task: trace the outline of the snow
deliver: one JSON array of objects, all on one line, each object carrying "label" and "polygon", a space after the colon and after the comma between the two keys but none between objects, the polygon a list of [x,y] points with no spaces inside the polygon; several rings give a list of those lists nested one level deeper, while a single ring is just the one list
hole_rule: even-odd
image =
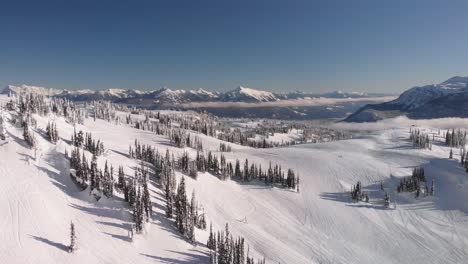
[{"label": "snow", "polygon": [[[436,142],[432,151],[414,149],[407,142],[409,126],[376,129],[371,134],[356,139],[317,144],[305,144],[291,147],[263,149],[236,146],[232,152],[225,153],[227,160],[248,159],[267,166],[270,161],[292,168],[300,174],[300,193],[264,185],[260,183],[242,184],[232,181],[221,181],[207,173],[199,175],[197,181],[186,176],[187,194],[194,189],[198,199],[205,209],[208,225],[211,221],[216,231],[228,223],[233,234],[244,236],[254,257],[265,257],[269,263],[464,263],[468,257],[468,178],[457,160],[459,154],[454,150],[455,160],[447,160],[449,149]],[[72,150],[68,143],[74,127],[61,118],[55,118],[61,139],[57,145],[52,145],[38,134],[37,158],[21,138],[22,130],[8,122],[5,128],[9,136],[7,141],[0,141],[0,235],[0,263],[207,263],[206,231],[197,230],[197,243],[195,247],[179,236],[172,223],[164,217],[164,198],[157,185],[151,184],[154,215],[145,234],[135,236],[132,243],[126,234],[131,220],[125,202],[119,197],[95,201],[87,191],[80,191],[70,178],[68,162],[63,157],[65,150]],[[133,168],[139,163],[127,157],[128,147],[136,138],[144,144],[150,144],[162,151],[169,148],[177,154],[185,150],[171,147],[167,138],[123,125],[119,126],[100,120],[85,119],[85,125],[77,125],[77,129],[93,133],[93,137],[103,140],[107,152],[98,161],[101,166],[106,159],[115,167],[122,164],[127,175],[133,175]],[[436,196],[415,199],[413,194],[394,192],[399,177],[409,175],[413,166],[425,166],[428,181],[434,179],[436,184]],[[351,203],[348,191],[359,179],[372,196],[369,203]],[[70,220],[75,223],[78,251],[72,254],[67,252]],[[380,181],[398,206],[393,210],[383,210]],[[217,151],[219,140],[199,134],[207,149]],[[48,117],[35,116],[38,122],[38,130],[46,128]],[[431,122],[426,121],[424,131],[438,134],[438,129],[429,129]],[[7,96],[0,96],[0,103],[8,100]],[[193,155],[193,149],[186,149]]]},{"label": "snow", "polygon": [[449,94],[458,93],[465,91],[468,85],[468,77],[460,77],[456,76],[449,79],[439,84],[429,85],[424,86],[420,87],[414,87],[402,93],[400,97],[389,103],[392,104],[396,104],[403,105],[407,110],[415,109],[434,99],[444,96]]},{"label": "snow", "polygon": [[264,140],[269,143],[275,143],[284,144],[289,143],[300,140],[303,136],[303,131],[301,130],[295,129],[291,129],[286,133],[275,133],[271,134],[267,137],[259,135],[256,135],[256,136],[253,140],[260,142]]},{"label": "snow", "polygon": [[245,87],[240,86],[238,90],[240,94],[257,99],[259,101],[264,101],[277,100],[273,93],[265,91],[257,90]]},{"label": "snow", "polygon": [[12,85],[8,85],[3,89],[2,94],[9,94],[10,92],[14,94],[17,94],[21,92],[31,92],[37,94],[46,95],[50,96],[59,94],[63,92],[64,91],[59,89],[47,88],[38,86],[26,85],[25,84],[18,86]]}]

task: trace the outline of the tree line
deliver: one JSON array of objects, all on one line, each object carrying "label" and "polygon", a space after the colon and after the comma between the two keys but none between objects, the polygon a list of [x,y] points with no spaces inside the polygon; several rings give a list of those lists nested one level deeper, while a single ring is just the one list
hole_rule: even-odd
[{"label": "tree line", "polygon": [[430,139],[429,140],[429,135],[426,133],[424,133],[418,129],[414,129],[410,128],[410,141],[412,142],[414,147],[422,149],[432,149],[432,143]]},{"label": "tree line", "polygon": [[210,233],[207,242],[207,246],[210,251],[210,263],[213,264],[266,264],[265,259],[257,260],[249,256],[249,248],[245,249],[245,240],[242,236],[237,237],[233,237],[229,230],[228,224],[226,223],[224,231],[213,232],[211,223],[210,226]]}]

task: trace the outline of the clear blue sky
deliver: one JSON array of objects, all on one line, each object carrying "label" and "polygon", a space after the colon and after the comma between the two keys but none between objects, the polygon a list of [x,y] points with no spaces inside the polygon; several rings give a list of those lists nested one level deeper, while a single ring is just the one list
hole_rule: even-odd
[{"label": "clear blue sky", "polygon": [[310,0],[267,0],[263,1],[247,0],[226,1],[220,0],[176,0],[156,1],[83,0],[31,1],[11,0],[0,3],[0,85],[25,83],[57,88],[103,88],[118,87],[136,89],[154,89],[164,86],[187,89],[202,88],[213,90],[228,90],[240,85],[272,91],[300,90],[317,92],[337,89],[382,92],[398,92],[415,85],[440,82],[454,75],[468,76],[468,1],[413,0],[341,0],[314,1]]}]

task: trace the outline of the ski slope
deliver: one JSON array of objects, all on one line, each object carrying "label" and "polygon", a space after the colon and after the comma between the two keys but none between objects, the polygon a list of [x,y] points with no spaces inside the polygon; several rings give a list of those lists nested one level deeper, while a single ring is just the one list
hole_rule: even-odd
[{"label": "ski slope", "polygon": [[[262,183],[241,184],[233,181],[221,181],[207,173],[199,175],[197,180],[186,177],[187,193],[195,192],[207,215],[207,223],[213,222],[213,230],[222,229],[227,222],[233,234],[244,236],[254,258],[265,257],[268,263],[466,263],[468,256],[468,177],[457,161],[459,151],[454,151],[455,160],[448,160],[449,149],[436,142],[432,151],[414,149],[408,141],[409,127],[376,131],[363,138],[318,144],[307,144],[284,148],[256,149],[234,145],[233,152],[224,153],[228,160],[247,159],[266,165],[271,161],[293,169],[300,174],[300,192],[266,186]],[[205,247],[208,231],[196,230],[197,243],[192,245],[178,234],[172,222],[164,216],[165,201],[156,183],[152,182],[151,191],[154,213],[145,233],[136,235],[132,242],[128,237],[128,227],[132,221],[126,204],[120,194],[110,199],[103,198],[97,202],[85,191],[80,191],[70,178],[68,161],[64,159],[65,148],[70,152],[70,138],[74,128],[60,118],[35,116],[38,122],[37,135],[39,146],[36,152],[28,147],[22,138],[22,129],[11,124],[7,124],[8,140],[0,145],[0,245],[0,263],[209,263],[208,251]],[[173,148],[166,137],[100,120],[86,119],[83,126],[77,125],[77,130],[81,129],[104,141],[106,152],[98,161],[102,167],[106,160],[116,168],[123,164],[126,174],[131,175],[138,162],[128,158],[128,147],[136,138],[144,144],[151,144],[163,152],[168,148],[177,153],[182,153],[183,149]],[[413,166],[425,166],[427,181],[435,180],[437,195],[415,199],[412,193],[395,193],[398,177],[410,175]],[[370,203],[352,203],[348,191],[359,179],[370,194]],[[52,145],[39,134],[45,129],[49,119],[55,118],[61,139],[57,145]],[[77,233],[78,251],[72,254],[67,252],[70,220],[74,222]],[[381,181],[396,205],[396,209],[383,209],[383,192],[379,190]],[[219,140],[198,134],[206,149],[217,151]],[[195,150],[186,148],[193,156]]]}]

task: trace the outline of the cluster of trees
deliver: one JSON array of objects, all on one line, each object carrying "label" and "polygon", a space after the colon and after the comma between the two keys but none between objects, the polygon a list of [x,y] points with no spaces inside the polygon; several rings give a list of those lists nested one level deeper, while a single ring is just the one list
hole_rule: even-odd
[{"label": "cluster of trees", "polygon": [[231,146],[229,144],[222,142],[220,142],[219,151],[222,152],[231,152],[232,150]]},{"label": "cluster of trees", "polygon": [[124,174],[123,167],[119,167],[118,174],[118,181],[117,185],[119,190],[123,191],[125,201],[128,202],[130,209],[132,212],[135,230],[138,234],[142,232],[144,228],[144,223],[148,222],[151,218],[152,212],[152,206],[151,199],[148,187],[149,175],[149,170],[142,165],[141,168],[137,168],[134,175],[133,179],[126,179]]},{"label": "cluster of trees", "polygon": [[434,195],[435,189],[434,181],[432,181],[431,189],[428,188],[425,175],[424,168],[420,167],[421,168],[414,168],[411,177],[404,177],[401,179],[397,189],[398,192],[416,192],[415,195],[416,198],[423,194],[425,196],[430,195]]},{"label": "cluster of trees", "polygon": [[166,216],[169,218],[174,218],[176,227],[179,233],[186,237],[191,243],[195,243],[195,227],[202,229],[206,229],[206,223],[204,214],[199,214],[198,209],[198,205],[195,197],[195,193],[193,191],[190,202],[188,200],[185,187],[185,179],[186,178],[182,177],[178,186],[177,187],[177,193],[168,192],[166,196]]},{"label": "cluster of trees", "polygon": [[[160,119],[159,122],[154,121],[150,121],[149,117],[154,115],[147,114],[145,120],[133,120],[130,114],[126,117],[127,124],[134,124],[134,128],[142,130],[151,131],[158,135],[161,135],[169,137],[170,141],[177,147],[181,148],[188,147],[203,151],[203,147],[201,142],[197,136],[193,137],[190,134],[187,130],[175,127],[171,127],[171,122],[167,121],[163,122]],[[163,117],[158,114],[157,116]]]},{"label": "cluster of trees", "polygon": [[207,246],[210,250],[210,263],[214,264],[265,264],[266,263],[264,259],[255,261],[252,257],[249,256],[249,249],[245,250],[245,241],[243,237],[234,238],[229,230],[228,224],[226,222],[225,231],[219,231],[215,233],[212,229],[212,225],[210,223],[210,232],[209,237],[207,242]]},{"label": "cluster of trees", "polygon": [[196,161],[190,159],[188,152],[184,151],[182,155],[178,158],[177,166],[181,171],[183,173],[195,179],[197,178],[198,174],[197,166]]},{"label": "cluster of trees", "polygon": [[[175,171],[178,163],[180,167],[185,167],[186,162],[188,162],[187,154],[184,155],[176,162],[173,155],[167,149],[164,157],[156,150],[149,146],[143,146],[137,141],[135,141],[135,151],[131,151],[134,157],[138,157],[143,161],[150,162],[154,167],[156,174],[154,175],[158,175],[166,200],[166,216],[171,219],[174,218],[176,227],[179,232],[192,242],[195,242],[195,235],[194,228],[196,227],[202,229],[206,229],[205,215],[199,213],[199,206],[194,192],[189,203],[186,193],[185,180],[183,176],[178,186],[176,182]],[[123,181],[122,177],[119,176],[118,185]]]},{"label": "cluster of trees", "polygon": [[16,99],[15,107],[12,99],[10,102],[10,110],[18,109],[21,114],[26,113],[36,113],[42,116],[45,116],[50,113],[53,113],[59,116],[64,116],[68,122],[73,124],[77,123],[82,125],[84,121],[84,111],[75,107],[74,103],[66,99],[53,97],[54,98],[49,98],[45,96],[37,94],[31,93],[25,93],[21,92],[23,93],[19,93]]},{"label": "cluster of trees", "polygon": [[193,160],[192,161],[186,151],[176,160],[171,152],[167,148],[165,158],[160,154],[157,149],[149,145],[142,144],[137,140],[135,140],[133,149],[131,145],[129,148],[129,156],[132,158],[147,162],[154,166],[156,175],[163,175],[164,179],[168,173],[173,173],[176,169],[189,176],[196,179],[198,174],[196,165]]},{"label": "cluster of trees", "polygon": [[[365,203],[369,202],[369,197],[368,193],[362,190],[362,184],[359,180],[356,184],[352,186],[351,191],[351,197],[354,202],[364,201]],[[385,190],[382,182],[380,185],[380,190],[384,192],[384,197],[383,204],[384,208],[389,208],[390,206],[390,197],[389,195]]]},{"label": "cluster of trees", "polygon": [[206,229],[205,213],[200,214],[198,202],[196,200],[194,191],[189,204],[187,196],[184,177],[181,178],[179,185],[176,184],[176,181],[174,169],[174,163],[171,159],[168,151],[167,150],[165,158],[161,159],[161,183],[166,199],[166,216],[170,219],[175,218],[175,224],[178,231],[190,241],[193,243],[195,242],[195,227],[202,229]]},{"label": "cluster of trees", "polygon": [[245,182],[249,182],[255,180],[262,180],[266,184],[276,184],[285,187],[299,190],[299,178],[292,169],[288,169],[286,175],[281,166],[277,164],[273,166],[270,161],[269,167],[263,170],[261,164],[258,164],[251,162],[247,159],[241,164],[239,160],[234,163],[227,161],[224,155],[221,154],[219,160],[218,157],[210,152],[209,151],[206,157],[202,152],[198,152],[195,160],[198,171],[203,172],[207,171],[223,180],[230,178]]},{"label": "cluster of trees", "polygon": [[450,147],[452,147],[463,148],[466,144],[467,135],[466,131],[461,131],[460,129],[456,131],[453,128],[451,133],[450,130],[447,131],[445,135],[445,144]]},{"label": "cluster of trees", "polygon": [[238,128],[232,129],[228,127],[221,128],[221,133],[218,133],[217,138],[226,142],[239,144],[245,146],[249,146],[255,148],[269,148],[281,146],[279,142],[268,142],[264,139],[260,141],[255,140],[257,133],[253,130],[242,130]]},{"label": "cluster of trees", "polygon": [[135,138],[133,149],[131,145],[129,147],[129,154],[130,158],[136,159],[151,163],[151,164],[155,165],[157,164],[155,164],[159,157],[160,156],[157,150],[153,147],[147,144],[142,144],[136,139]]},{"label": "cluster of trees", "polygon": [[169,167],[173,170],[178,170],[187,175],[196,179],[199,172],[209,172],[223,180],[230,178],[245,182],[257,180],[261,180],[268,184],[273,184],[299,191],[299,178],[293,170],[289,169],[285,172],[279,164],[273,165],[270,163],[269,167],[263,170],[261,164],[251,163],[246,159],[242,166],[239,160],[234,163],[227,161],[222,153],[219,158],[210,151],[206,155],[199,151],[193,161],[186,151],[176,160],[173,155],[166,149],[166,158],[163,158],[157,150],[149,145],[143,145],[137,140],[135,140],[134,146],[129,146],[129,153],[130,157],[151,163],[155,168],[156,174],[164,173],[165,168]]},{"label": "cluster of trees", "polygon": [[216,117],[207,113],[200,113],[188,115],[186,114],[173,114],[169,113],[163,114],[158,113],[158,119],[161,124],[165,124],[171,127],[171,123],[178,124],[179,128],[187,130],[191,130],[206,135],[214,137],[220,125]]},{"label": "cluster of trees", "polygon": [[102,141],[93,139],[91,133],[85,133],[85,135],[81,129],[77,134],[76,129],[75,129],[71,139],[72,144],[76,147],[82,147],[86,150],[90,152],[94,155],[99,156],[103,154],[104,152],[104,145]]},{"label": "cluster of trees", "polygon": [[93,117],[95,121],[97,119],[96,118],[105,120],[109,122],[114,121],[112,120],[117,120],[116,113],[116,105],[108,101],[94,101],[90,103],[93,107]]},{"label": "cluster of trees", "polygon": [[203,148],[202,143],[196,135],[193,140],[192,138],[188,132],[184,129],[172,129],[170,135],[169,133],[169,137],[171,141],[176,147],[180,148],[189,147],[203,152]]},{"label": "cluster of trees", "polygon": [[[133,120],[130,113],[126,118],[127,124],[134,124],[134,128],[144,130],[151,131],[158,135],[167,136],[174,145],[179,148],[190,147],[202,151],[203,149],[202,143],[197,136],[193,137],[190,134],[187,130],[182,128],[172,127],[171,119],[163,117],[165,116],[158,113],[156,114],[150,112],[145,115],[145,120]],[[152,121],[151,122],[150,118],[158,118],[160,122]],[[178,122],[186,119],[177,118]],[[188,121],[183,122],[187,125]]]},{"label": "cluster of trees", "polygon": [[429,138],[429,135],[420,131],[419,129],[411,129],[410,127],[410,139],[413,143],[413,146],[417,148],[424,149],[432,149],[432,144]]},{"label": "cluster of trees", "polygon": [[[468,154],[466,150],[463,145],[462,149],[461,147],[460,150],[460,163],[462,167],[464,167],[466,172],[468,173]],[[453,157],[453,150],[451,149],[449,154],[449,158],[452,159]]]},{"label": "cluster of trees", "polygon": [[113,196],[114,188],[113,168],[111,164],[110,168],[106,160],[104,170],[98,168],[97,160],[97,156],[93,155],[89,165],[84,151],[80,152],[80,149],[75,147],[70,154],[70,165],[71,171],[70,173],[73,179],[79,183],[83,188],[90,186],[90,192],[98,199],[101,197],[100,194],[104,194],[105,196],[109,198]]},{"label": "cluster of trees", "polygon": [[35,124],[35,120],[31,118],[27,118],[23,123],[22,121],[23,131],[23,136],[24,140],[28,143],[28,145],[35,149],[37,145],[37,141],[35,135],[35,134],[30,127],[30,123]]},{"label": "cluster of trees", "polygon": [[[131,113],[146,115],[144,120],[133,119],[131,114],[126,115],[125,122],[135,128],[154,132],[159,135],[168,136],[175,146],[180,147],[190,147],[199,150],[203,150],[200,140],[190,138],[189,130],[204,134],[228,142],[256,148],[268,148],[293,145],[304,143],[315,143],[346,139],[352,138],[350,134],[340,131],[319,127],[314,127],[310,124],[298,123],[294,123],[286,125],[280,122],[263,121],[259,126],[252,128],[247,128],[242,130],[238,128],[232,129],[228,126],[223,125],[216,117],[205,113],[189,114],[176,114],[155,112],[140,110],[135,110]],[[277,142],[265,140],[275,133],[291,133],[293,129],[301,132],[299,138],[293,140]],[[219,147],[221,152],[229,152],[230,148],[227,144]],[[258,135],[262,136],[263,140],[255,140]]]},{"label": "cluster of trees", "polygon": [[[150,163],[154,166],[155,175],[158,176],[166,199],[166,216],[171,219],[174,218],[177,230],[191,242],[195,242],[195,235],[194,228],[206,229],[205,215],[199,213],[199,206],[193,193],[189,204],[185,188],[185,180],[183,177],[177,186],[175,174],[175,169],[178,168],[184,172],[188,169],[191,176],[196,178],[196,169],[193,173],[194,166],[188,164],[191,163],[186,152],[176,161],[167,148],[165,156],[161,155],[156,149],[148,145],[142,145],[136,139],[135,144],[135,151],[130,146],[130,156],[137,159]],[[123,178],[119,176],[118,185],[125,184]],[[143,175],[148,175],[147,169]],[[142,188],[146,190],[147,186]],[[120,168],[119,173],[120,176]]]},{"label": "cluster of trees", "polygon": [[[73,102],[63,98],[54,97],[52,98],[38,94],[25,92],[19,92],[16,97],[11,99],[6,105],[7,110],[12,111],[18,111],[21,123],[24,127],[23,121],[31,116],[31,114],[37,114],[43,116],[45,116],[52,113],[58,116],[63,116],[70,124],[83,124],[85,115],[85,113],[82,109],[78,109]],[[17,122],[14,118],[13,122]],[[31,126],[31,123],[27,124]]]},{"label": "cluster of trees", "polygon": [[[134,110],[132,113],[145,115],[145,120],[134,120],[130,114],[126,116],[126,123],[133,126],[138,129],[146,130],[154,132],[159,135],[163,135],[170,136],[174,129],[176,128],[184,130],[190,130],[210,136],[216,136],[216,131],[219,126],[217,119],[213,116],[203,113],[189,115],[185,114],[175,114],[167,113],[163,114],[159,112],[143,111],[138,111]],[[149,120],[153,118],[157,120]]]},{"label": "cluster of trees", "polygon": [[362,185],[360,181],[358,181],[357,184],[352,186],[351,191],[351,197],[354,202],[363,201],[368,202],[369,200],[369,198],[368,193],[362,190]]},{"label": "cluster of trees", "polygon": [[[242,130],[238,128],[232,129],[229,127],[220,127],[220,131],[217,135],[218,139],[225,141],[255,148],[269,148],[287,146],[306,143],[317,143],[324,142],[347,139],[352,138],[349,134],[344,132],[320,127],[313,127],[309,124],[299,123],[284,124],[280,122],[263,121],[263,122],[258,123],[256,127],[249,128],[247,127]],[[298,135],[294,139],[278,142],[280,141],[271,141],[267,139],[276,133],[295,133]]]},{"label": "cluster of trees", "polygon": [[57,129],[56,124],[55,122],[48,122],[46,129],[46,133],[47,137],[51,143],[56,144],[59,138]]}]

